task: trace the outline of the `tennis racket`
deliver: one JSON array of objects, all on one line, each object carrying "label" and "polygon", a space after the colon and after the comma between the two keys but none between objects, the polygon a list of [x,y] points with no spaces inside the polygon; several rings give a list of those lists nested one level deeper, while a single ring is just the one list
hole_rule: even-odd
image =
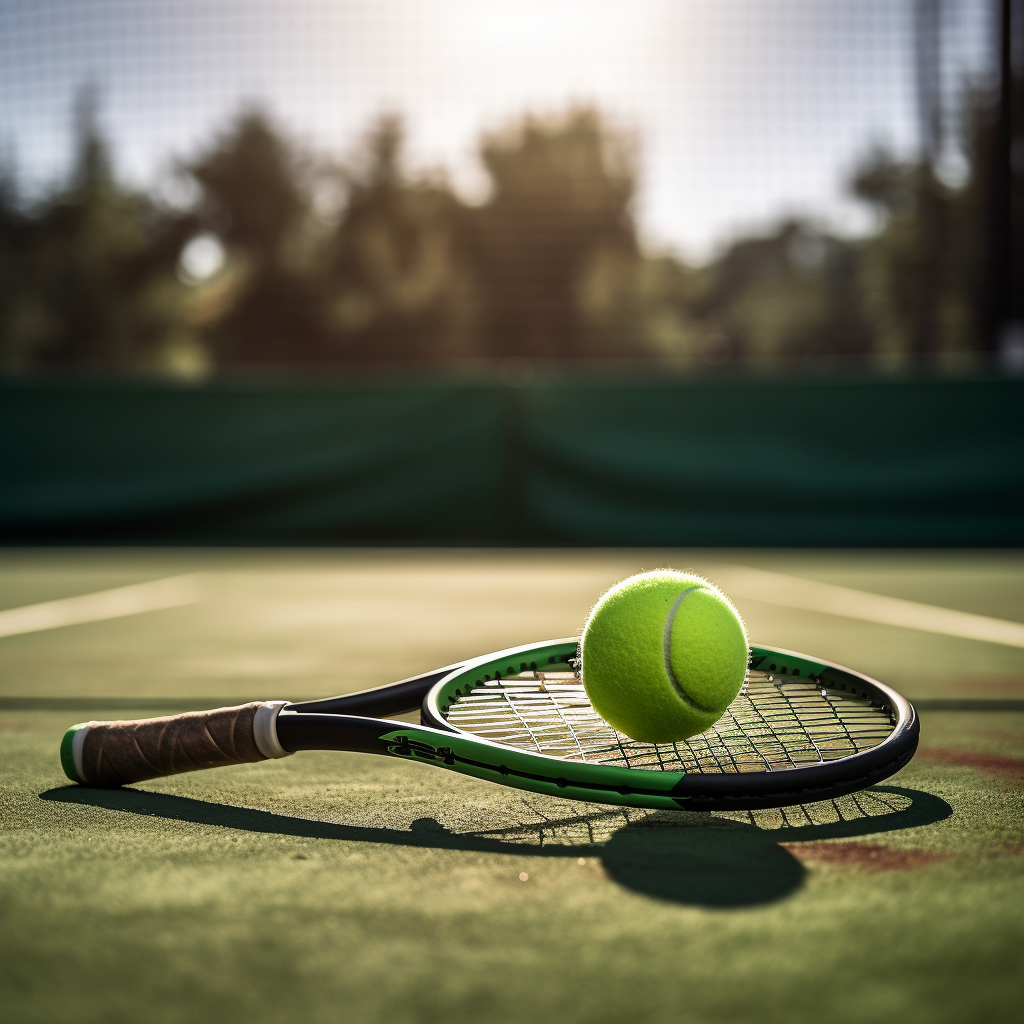
[{"label": "tennis racket", "polygon": [[[772,647],[752,647],[747,679],[738,697],[711,730],[671,745],[642,743],[616,732],[595,713],[574,670],[578,639],[563,639],[508,649],[378,688],[328,699],[299,702],[272,701],[140,721],[83,723],[68,730],[61,744],[61,761],[69,779],[90,786],[116,786],[194,770],[282,757],[301,750],[344,750],[379,754],[430,765],[504,785],[576,800],[654,808],[705,810],[777,807],[838,797],[882,781],[910,762],[918,744],[919,722],[913,706],[894,690],[848,669]],[[421,707],[421,726],[386,719]]]}]

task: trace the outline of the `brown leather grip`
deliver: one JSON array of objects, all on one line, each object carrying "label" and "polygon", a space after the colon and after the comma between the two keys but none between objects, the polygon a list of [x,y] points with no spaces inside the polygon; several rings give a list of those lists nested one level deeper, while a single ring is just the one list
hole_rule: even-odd
[{"label": "brown leather grip", "polygon": [[113,787],[154,778],[208,768],[266,760],[254,741],[253,724],[259,701],[245,705],[137,721],[91,723],[82,745],[81,767],[87,782],[95,786]]}]

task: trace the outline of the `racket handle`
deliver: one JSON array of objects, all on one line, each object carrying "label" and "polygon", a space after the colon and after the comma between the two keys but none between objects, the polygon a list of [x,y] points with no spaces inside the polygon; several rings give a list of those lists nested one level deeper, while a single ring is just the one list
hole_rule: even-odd
[{"label": "racket handle", "polygon": [[61,744],[61,761],[66,775],[73,781],[90,786],[111,787],[207,768],[254,762],[288,755],[277,739],[276,718],[285,701],[272,701],[143,720],[81,723],[66,731]]}]

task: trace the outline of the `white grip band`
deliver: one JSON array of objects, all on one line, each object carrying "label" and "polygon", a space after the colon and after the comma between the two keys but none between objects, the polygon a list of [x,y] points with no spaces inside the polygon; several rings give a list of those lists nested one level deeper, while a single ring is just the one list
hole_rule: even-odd
[{"label": "white grip band", "polygon": [[253,722],[253,733],[255,744],[263,755],[270,759],[281,758],[293,753],[284,749],[277,738],[276,721],[282,707],[290,702],[284,701],[269,701],[261,704],[256,711]]}]

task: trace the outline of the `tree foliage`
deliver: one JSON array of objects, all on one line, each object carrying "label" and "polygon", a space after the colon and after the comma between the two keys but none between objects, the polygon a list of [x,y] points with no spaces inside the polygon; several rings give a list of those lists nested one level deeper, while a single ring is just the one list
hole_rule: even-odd
[{"label": "tree foliage", "polygon": [[386,115],[369,131],[361,165],[344,171],[347,199],[327,242],[325,290],[327,325],[335,358],[358,361],[441,360],[477,355],[479,343],[479,319],[476,293],[463,241],[467,211],[444,182],[410,178],[403,162],[404,133],[400,119]]},{"label": "tree foliage", "polygon": [[[874,210],[878,228],[866,239],[841,239],[808,221],[786,220],[759,236],[738,238],[705,266],[690,266],[671,254],[644,251],[633,216],[640,155],[631,139],[591,107],[571,108],[559,117],[527,116],[481,138],[478,155],[491,183],[487,200],[475,206],[460,198],[442,175],[414,174],[406,164],[402,120],[389,115],[374,122],[353,158],[339,165],[302,149],[260,108],[244,108],[208,144],[177,166],[198,197],[188,208],[173,208],[118,181],[87,90],[79,101],[75,157],[66,181],[31,203],[20,200],[11,175],[0,175],[0,368],[7,372],[64,369],[193,374],[212,369],[316,367],[503,359],[654,359],[685,366],[753,366],[860,361],[896,365],[921,359],[962,357],[983,348],[986,331],[986,191],[992,147],[991,105],[983,95],[966,94],[962,144],[971,173],[962,185],[946,184],[928,162],[900,160],[879,147],[868,152],[848,183],[853,196]],[[183,256],[199,237],[220,248],[222,263],[196,278]]]},{"label": "tree foliage", "polygon": [[480,155],[492,182],[493,196],[473,217],[472,247],[484,301],[486,350],[490,355],[568,358],[585,356],[592,347],[580,294],[593,261],[615,255],[634,262],[640,256],[631,212],[636,178],[626,142],[610,130],[593,109],[572,110],[565,118],[551,121],[528,117],[504,132],[484,138]]},{"label": "tree foliage", "polygon": [[119,185],[113,175],[107,149],[97,129],[93,96],[87,90],[78,100],[76,154],[68,180],[29,209],[21,208],[10,182],[0,196],[0,365],[9,372],[35,368],[171,368],[188,359],[181,287],[175,275],[180,250],[193,228],[186,217],[166,216],[150,198]]}]

